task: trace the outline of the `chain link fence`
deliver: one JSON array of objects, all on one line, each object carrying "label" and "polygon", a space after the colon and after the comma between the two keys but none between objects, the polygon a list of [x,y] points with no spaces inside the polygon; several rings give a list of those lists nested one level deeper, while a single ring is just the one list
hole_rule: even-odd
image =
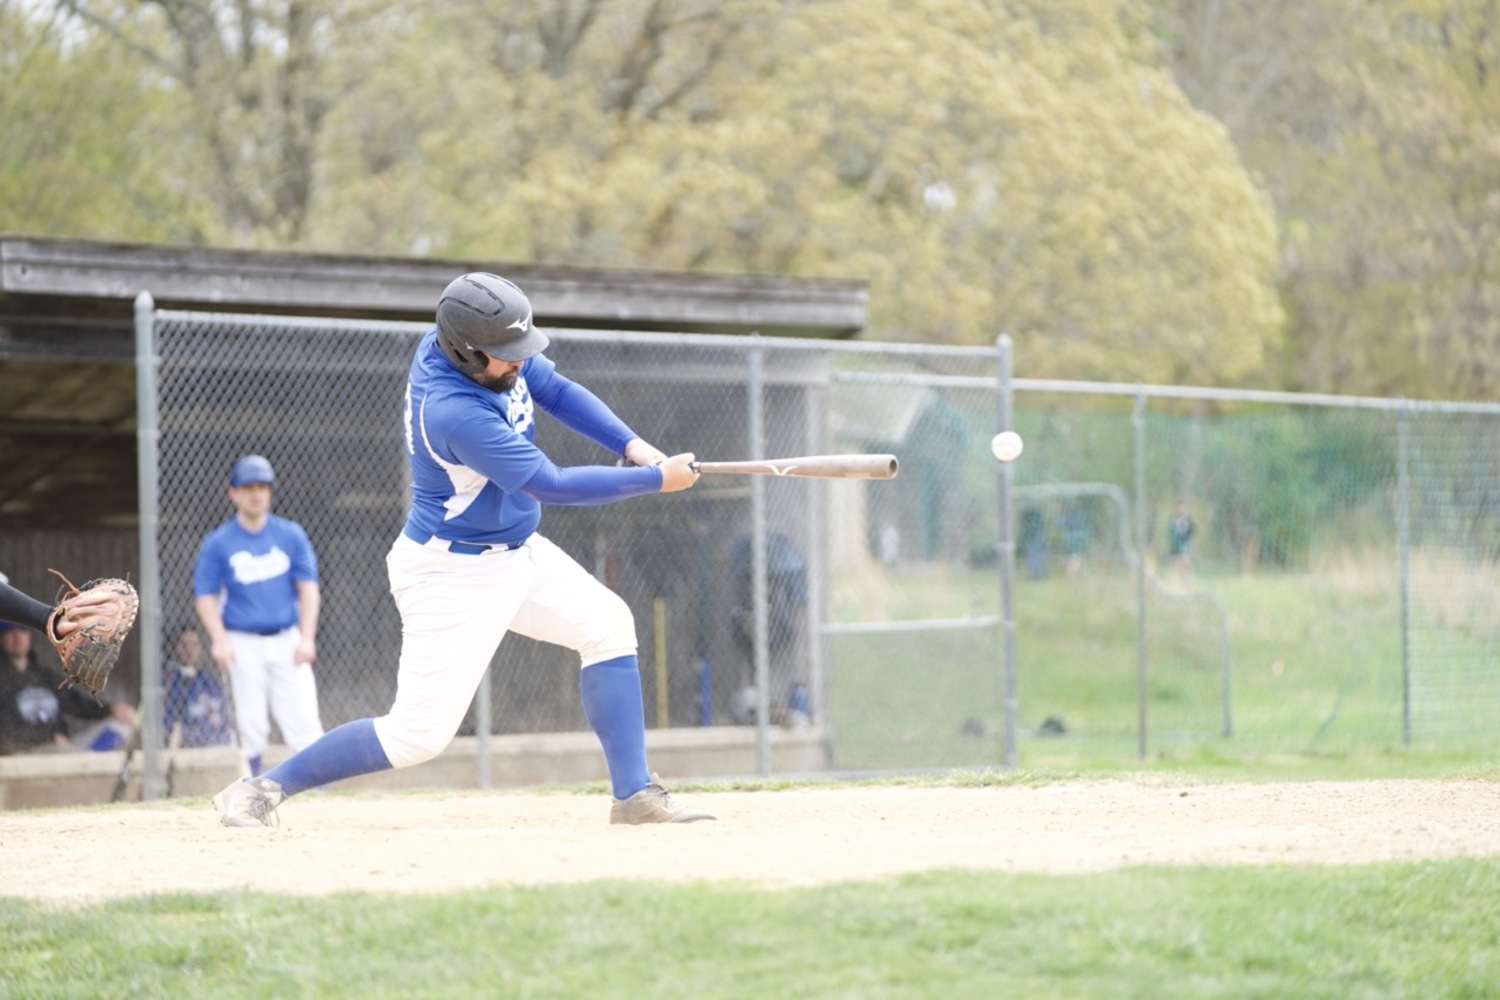
[{"label": "chain link fence", "polygon": [[[1030,732],[1042,741],[1062,730],[1115,752],[1134,744],[1138,753],[1218,739],[1228,754],[1331,754],[1406,746],[1459,752],[1493,746],[1500,737],[1488,722],[1500,709],[1500,604],[1496,603],[1500,406],[1016,379],[1013,384],[1017,427],[1028,441],[1027,457],[1016,465],[1020,703],[1055,725]],[[1073,609],[1055,592],[1072,589]],[[1070,652],[1055,637],[1072,632]]]},{"label": "chain link fence", "polygon": [[[713,475],[688,491],[598,507],[546,509],[541,530],[627,599],[637,621],[648,726],[679,729],[739,725],[809,728],[823,740],[830,772],[1123,760],[1164,747],[1222,745],[1226,752],[1335,752],[1386,747],[1492,745],[1500,692],[1495,660],[1500,408],[1003,379],[996,349],[558,330],[548,354],[653,444],[714,460],[840,452],[896,453],[902,466],[895,481],[827,481]],[[410,353],[428,325],[159,311],[148,317],[155,348],[155,489],[154,537],[160,600],[153,645],[192,617],[191,570],[202,536],[233,513],[224,492],[236,456],[264,453],[277,469],[275,511],[304,525],[319,555],[324,599],[317,666],[324,726],[385,712],[394,694],[400,631],[383,561],[405,518],[407,479],[401,408]],[[510,635],[462,733],[584,732],[573,654]],[[614,457],[544,418],[536,442],[560,465],[611,463]],[[1027,442],[1019,461],[1001,468],[987,446],[1006,413]],[[1173,547],[1171,521],[1181,513],[1193,526]],[[167,652],[142,649],[147,677]]]}]

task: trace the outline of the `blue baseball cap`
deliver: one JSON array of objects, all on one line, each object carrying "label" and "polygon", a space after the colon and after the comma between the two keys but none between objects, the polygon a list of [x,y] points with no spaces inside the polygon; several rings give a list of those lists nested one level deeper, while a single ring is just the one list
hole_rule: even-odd
[{"label": "blue baseball cap", "polygon": [[271,485],[275,483],[275,475],[269,460],[259,455],[246,455],[237,460],[231,473],[230,486],[237,487],[260,483]]}]

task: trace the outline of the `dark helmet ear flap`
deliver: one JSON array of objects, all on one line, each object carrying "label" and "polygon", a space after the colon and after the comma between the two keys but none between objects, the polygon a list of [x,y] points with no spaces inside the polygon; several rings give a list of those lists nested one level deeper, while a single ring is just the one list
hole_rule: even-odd
[{"label": "dark helmet ear flap", "polygon": [[447,334],[439,326],[438,339],[439,347],[458,371],[467,376],[477,376],[488,367],[489,359],[482,351],[454,338]]},{"label": "dark helmet ear flap", "polygon": [[483,371],[491,357],[510,362],[526,360],[545,349],[549,338],[533,325],[531,304],[523,292],[511,282],[494,274],[475,272],[464,275],[450,283],[440,297],[436,313],[439,346],[459,371],[472,377]]}]

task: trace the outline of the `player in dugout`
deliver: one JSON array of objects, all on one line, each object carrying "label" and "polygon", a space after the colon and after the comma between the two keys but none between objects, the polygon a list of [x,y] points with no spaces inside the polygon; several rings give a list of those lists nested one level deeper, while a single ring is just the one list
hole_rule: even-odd
[{"label": "player in dugout", "polygon": [[[67,593],[56,606],[46,604],[11,584],[6,574],[0,573],[0,676],[0,755],[38,749],[107,750],[123,745],[136,724],[134,707],[124,702],[105,703],[101,696],[124,639],[134,622],[137,606],[133,587],[123,594],[110,588],[115,580],[93,581],[80,590],[69,584]],[[51,643],[63,663],[61,672],[41,664],[32,648],[30,630],[40,632]],[[93,723],[77,735],[69,732],[68,716]],[[80,643],[83,632],[93,630],[110,634]]]},{"label": "player in dugout", "polygon": [[[411,500],[405,525],[387,554],[388,579],[403,625],[395,698],[387,715],[345,723],[261,775],[232,783],[213,799],[224,826],[273,826],[277,807],[288,797],[354,776],[420,764],[438,755],[455,736],[486,668],[508,631],[572,649],[579,653],[582,708],[602,747],[614,796],[609,821],[616,824],[682,823],[715,818],[675,802],[647,765],[643,700],[633,615],[624,601],[538,531],[542,504],[596,505],[691,488],[698,479],[692,452],[669,457],[641,438],[588,389],[562,375],[543,353],[550,339],[533,324],[531,303],[519,287],[496,275],[476,271],[453,280],[439,297],[435,324],[414,350],[403,408],[404,437],[411,479]],[[627,465],[557,466],[534,444],[536,411],[548,413],[565,427],[629,461]]]}]

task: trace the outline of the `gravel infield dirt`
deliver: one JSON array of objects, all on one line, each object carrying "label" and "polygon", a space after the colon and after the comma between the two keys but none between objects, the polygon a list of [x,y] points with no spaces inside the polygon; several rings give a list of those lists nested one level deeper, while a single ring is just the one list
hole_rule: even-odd
[{"label": "gravel infield dirt", "polygon": [[605,796],[505,791],[414,795],[308,794],[282,804],[276,829],[225,829],[205,799],[78,810],[16,812],[0,816],[0,853],[6,873],[2,895],[64,905],[154,893],[213,893],[241,887],[276,894],[313,895],[337,892],[441,893],[485,886],[534,885],[613,879],[726,883],[776,888],[879,879],[938,869],[1080,874],[1129,866],[1334,865],[1500,856],[1500,783],[1475,780],[1391,780],[1208,784],[1156,780],[1107,780],[1027,786],[961,787],[821,786],[802,790],[691,792],[678,795],[685,803],[717,813],[718,821],[655,827],[611,827]]}]

